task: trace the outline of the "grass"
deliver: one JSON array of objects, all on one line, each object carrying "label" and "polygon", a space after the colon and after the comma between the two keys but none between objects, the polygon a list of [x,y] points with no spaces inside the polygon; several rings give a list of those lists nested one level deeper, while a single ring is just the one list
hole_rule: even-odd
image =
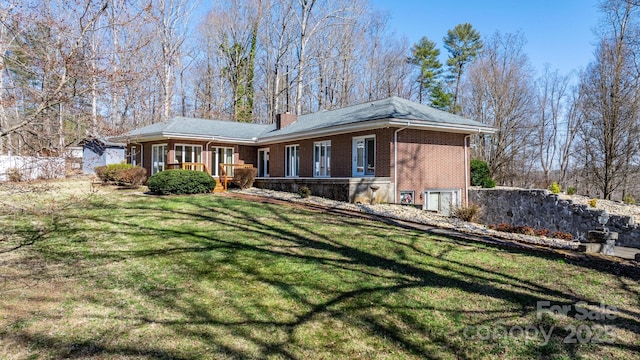
[{"label": "grass", "polygon": [[[328,358],[433,359],[530,358],[553,359],[633,359],[640,350],[640,287],[636,277],[593,269],[552,256],[463,242],[357,218],[351,218],[293,207],[253,202],[219,196],[150,197],[127,191],[64,200],[59,198],[21,212],[6,211],[0,218],[5,237],[0,238],[0,358],[17,359],[43,358],[230,359],[324,359]],[[601,304],[617,307],[609,320],[578,320],[574,304],[580,301],[588,303],[594,311]],[[569,315],[537,313],[538,300],[571,307]],[[551,331],[551,339],[546,342],[538,330]],[[614,330],[609,338],[602,334]]]}]

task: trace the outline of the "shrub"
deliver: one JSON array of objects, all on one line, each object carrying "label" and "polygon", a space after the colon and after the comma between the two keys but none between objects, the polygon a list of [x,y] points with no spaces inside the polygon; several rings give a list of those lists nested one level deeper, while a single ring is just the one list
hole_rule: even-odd
[{"label": "shrub", "polygon": [[635,200],[633,196],[634,195],[628,194],[624,196],[623,201],[625,204],[630,205],[635,205]]},{"label": "shrub", "polygon": [[131,186],[136,187],[142,184],[146,179],[146,170],[141,167],[135,167],[129,164],[111,164],[104,166],[100,166],[93,168],[96,174],[103,184],[108,184],[122,186]]},{"label": "shrub", "polygon": [[535,232],[537,236],[546,237],[548,237],[550,234],[550,230],[546,229],[537,229]]},{"label": "shrub", "polygon": [[590,207],[595,208],[597,204],[597,200],[598,199],[594,198],[590,200],[589,201],[588,203]]},{"label": "shrub", "polygon": [[472,159],[470,165],[471,186],[482,186],[485,179],[490,178],[490,172],[487,163],[481,160],[477,159]]},{"label": "shrub", "polygon": [[311,193],[311,191],[308,187],[304,186],[303,186],[298,189],[298,193],[301,198],[306,198],[310,197]]},{"label": "shrub", "polygon": [[536,235],[536,230],[533,228],[529,226],[518,226],[513,228],[513,232],[516,233],[525,235],[529,235],[531,236]]},{"label": "shrub", "polygon": [[246,189],[252,187],[254,182],[257,175],[257,168],[238,168],[234,170],[234,174],[233,183],[237,186],[242,189]]},{"label": "shrub", "polygon": [[565,240],[573,240],[573,235],[569,233],[558,231],[554,232],[552,235],[553,239],[554,238]]},{"label": "shrub", "polygon": [[167,170],[159,172],[150,177],[147,183],[149,189],[152,193],[164,195],[169,194],[191,194],[211,192],[215,187],[216,183],[215,179],[205,172],[196,171],[175,169],[177,170]]},{"label": "shrub", "polygon": [[510,225],[505,223],[499,223],[501,224],[494,225],[490,225],[489,228],[497,231],[506,232],[513,232],[513,226]]},{"label": "shrub", "polygon": [[475,221],[480,211],[480,206],[475,204],[465,207],[457,207],[452,210],[451,216],[458,219],[463,220],[461,221],[471,222]]},{"label": "shrub", "polygon": [[570,195],[575,195],[577,192],[577,188],[575,187],[568,187],[567,190],[567,194]]},{"label": "shrub", "polygon": [[118,180],[118,174],[120,171],[132,168],[133,166],[129,164],[109,164],[111,165],[101,166],[95,167],[94,170],[99,179],[105,184],[116,184]]},{"label": "shrub", "polygon": [[116,178],[117,185],[126,186],[137,187],[141,185],[146,179],[146,170],[141,167],[133,167],[131,168],[122,170],[117,173]]},{"label": "shrub", "polygon": [[549,187],[549,190],[554,194],[558,194],[561,192],[561,188],[559,184],[558,183],[554,181]]},{"label": "shrub", "polygon": [[491,177],[489,168],[486,162],[478,159],[473,159],[470,164],[471,184],[473,186],[480,186],[484,188],[492,188],[496,186],[495,181]]},{"label": "shrub", "polygon": [[23,176],[21,171],[17,168],[9,168],[7,171],[7,179],[11,182],[20,182],[23,180]]},{"label": "shrub", "polygon": [[483,180],[482,185],[483,188],[493,188],[496,186],[496,182],[492,179],[491,178],[487,178]]}]

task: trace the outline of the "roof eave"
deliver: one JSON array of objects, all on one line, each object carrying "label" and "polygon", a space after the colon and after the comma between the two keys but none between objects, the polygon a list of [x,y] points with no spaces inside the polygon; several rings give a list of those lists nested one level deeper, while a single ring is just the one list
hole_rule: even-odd
[{"label": "roof eave", "polygon": [[110,138],[112,140],[119,140],[128,143],[142,142],[157,141],[173,139],[183,139],[207,141],[214,141],[223,143],[244,144],[255,144],[258,138],[253,138],[249,139],[245,138],[237,138],[212,135],[202,135],[181,133],[161,132],[159,133],[152,133],[141,135],[129,135]]},{"label": "roof eave", "polygon": [[258,139],[257,144],[267,144],[276,142],[302,140],[315,137],[335,135],[341,133],[370,130],[387,127],[405,127],[443,132],[447,132],[469,134],[492,134],[496,132],[495,128],[484,126],[463,125],[451,124],[442,124],[420,120],[394,119],[381,119],[344,125],[335,126],[282,135],[270,136],[263,136]]},{"label": "roof eave", "polygon": [[422,120],[398,119],[389,119],[389,126],[400,126],[419,129],[446,132],[469,134],[494,134],[497,130],[494,128],[483,124],[475,125],[440,123],[430,122]]},{"label": "roof eave", "polygon": [[376,120],[328,127],[281,135],[269,136],[263,136],[259,138],[257,144],[261,145],[264,144],[268,144],[285,141],[290,141],[301,140],[323,136],[329,136],[348,132],[363,131],[377,129],[383,127],[388,126],[388,120],[384,119]]}]

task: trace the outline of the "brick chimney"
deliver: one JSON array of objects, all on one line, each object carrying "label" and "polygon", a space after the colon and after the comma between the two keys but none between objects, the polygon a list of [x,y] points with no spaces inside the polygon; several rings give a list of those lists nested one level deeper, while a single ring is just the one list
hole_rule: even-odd
[{"label": "brick chimney", "polygon": [[283,114],[277,114],[276,117],[276,129],[278,130],[286,127],[297,121],[297,115],[289,113],[290,112],[286,112]]}]

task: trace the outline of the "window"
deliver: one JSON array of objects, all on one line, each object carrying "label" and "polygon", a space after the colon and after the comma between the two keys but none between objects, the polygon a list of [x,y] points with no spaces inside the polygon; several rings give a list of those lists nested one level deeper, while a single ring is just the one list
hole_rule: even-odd
[{"label": "window", "polygon": [[202,146],[198,145],[191,145],[175,144],[175,163],[202,163]]},{"label": "window", "polygon": [[259,149],[258,152],[258,177],[268,177],[269,175],[269,148],[265,148],[267,149]]},{"label": "window", "polygon": [[451,208],[458,206],[460,201],[460,190],[426,190],[425,193],[425,209],[431,211],[442,213],[444,215],[449,215]]},{"label": "window", "polygon": [[157,145],[152,145],[152,164],[151,173],[152,175],[158,172],[165,170],[165,166],[168,152],[168,148],[167,144],[159,144]]},{"label": "window", "polygon": [[[225,147],[212,147],[211,150],[211,172],[213,176],[220,176],[220,164],[234,164],[234,149]],[[228,166],[226,170],[227,175],[232,176],[233,174],[233,167]]]},{"label": "window", "polygon": [[352,174],[354,177],[363,176],[375,176],[375,139],[374,135],[369,137],[363,137],[353,138],[353,169]]},{"label": "window", "polygon": [[330,177],[330,168],[331,146],[331,141],[315,142],[314,145],[314,177]]},{"label": "window", "polygon": [[290,177],[295,177],[299,176],[299,145],[289,145],[291,146],[286,146],[285,151],[285,166],[286,164],[285,172],[285,176]]},{"label": "window", "polygon": [[137,164],[136,160],[137,152],[137,146],[133,145],[130,148],[130,163],[132,166],[136,166]]},{"label": "window", "polygon": [[414,191],[400,191],[400,203],[403,204],[414,204],[414,199],[415,201],[414,195]]}]

